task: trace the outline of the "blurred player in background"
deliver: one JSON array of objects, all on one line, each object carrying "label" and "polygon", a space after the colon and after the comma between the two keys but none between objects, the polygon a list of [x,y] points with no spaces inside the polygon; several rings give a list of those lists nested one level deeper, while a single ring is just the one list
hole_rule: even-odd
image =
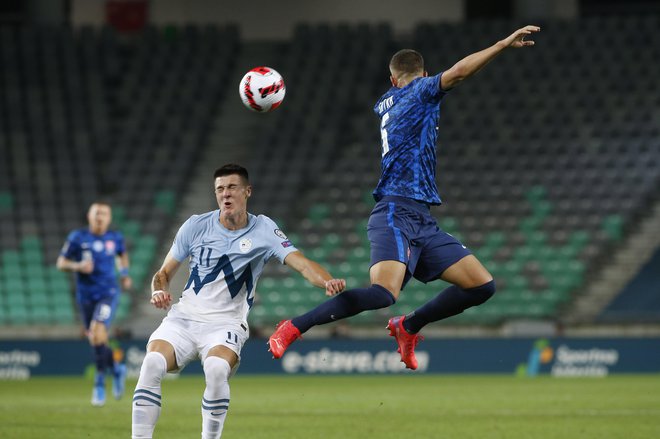
[{"label": "blurred player in background", "polygon": [[153,278],[151,303],[158,308],[167,309],[173,299],[169,291],[170,281],[184,259],[189,258],[191,268],[189,278],[179,300],[150,337],[133,398],[132,438],[151,438],[161,409],[161,381],[165,373],[179,370],[198,357],[202,362],[206,383],[201,403],[202,439],[217,438],[221,435],[230,401],[230,392],[228,380],[238,367],[242,347],[249,335],[247,316],[254,300],[256,284],[266,262],[274,257],[303,275],[312,284],[323,289],[331,297],[345,288],[345,280],[333,279],[327,271],[298,251],[271,219],[263,215],[255,216],[247,212],[247,202],[252,192],[247,170],[239,165],[227,164],[214,172],[214,187],[219,210],[192,216],[182,225],[164,262]]},{"label": "blurred player in background", "polygon": [[430,213],[430,206],[441,203],[435,179],[436,165],[436,143],[441,101],[448,91],[477,72],[507,48],[531,47],[534,42],[524,38],[541,29],[535,26],[525,26],[488,48],[465,57],[449,69],[435,76],[428,77],[421,54],[409,49],[399,51],[393,56],[389,65],[393,87],[381,97],[373,109],[381,120],[382,156],[380,180],[374,192],[376,204],[370,216],[367,231],[371,246],[370,288],[348,290],[301,316],[281,322],[269,340],[269,347],[275,358],[280,358],[289,345],[312,327],[352,316],[363,311],[387,307],[395,303],[401,290],[412,276],[425,283],[441,278],[453,284],[423,306],[409,314],[390,319],[387,326],[397,341],[402,360],[409,369],[417,369],[414,349],[421,337],[418,333],[426,324],[458,314],[470,307],[482,304],[494,294],[495,286],[492,276],[469,250],[452,236],[441,230]]},{"label": "blurred player in background", "polygon": [[117,266],[121,280],[121,288],[127,290],[131,288],[132,281],[129,275],[129,259],[121,233],[109,229],[112,219],[111,205],[101,202],[95,202],[90,207],[87,214],[89,227],[72,231],[66,241],[57,260],[58,270],[74,272],[76,276],[76,298],[90,344],[93,348],[96,367],[96,374],[91,403],[95,406],[103,406],[105,402],[105,375],[107,370],[113,374],[113,396],[119,400],[123,394],[126,371],[125,365],[114,361],[112,349],[108,346],[108,332],[116,310],[121,292],[117,280],[115,270]]}]

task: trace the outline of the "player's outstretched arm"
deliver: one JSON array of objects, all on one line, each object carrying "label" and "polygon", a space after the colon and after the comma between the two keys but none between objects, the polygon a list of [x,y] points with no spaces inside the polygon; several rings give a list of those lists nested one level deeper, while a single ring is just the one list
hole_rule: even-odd
[{"label": "player's outstretched arm", "polygon": [[446,90],[451,89],[463,81],[476,73],[504,50],[508,48],[520,48],[534,45],[534,41],[525,38],[533,33],[540,31],[540,27],[532,25],[528,25],[517,30],[505,39],[499,41],[490,47],[465,57],[443,73],[441,79],[441,89]]},{"label": "player's outstretched arm", "polygon": [[152,280],[151,289],[152,287],[152,294],[150,302],[157,308],[162,309],[168,308],[172,301],[172,297],[169,291],[170,282],[173,277],[180,266],[180,262],[175,259],[169,251],[161,267],[155,274]]},{"label": "player's outstretched arm", "polygon": [[326,290],[326,296],[332,296],[339,293],[345,289],[346,283],[344,279],[335,279],[319,264],[307,258],[299,251],[295,251],[286,256],[284,263],[297,271],[308,281],[315,286]]}]

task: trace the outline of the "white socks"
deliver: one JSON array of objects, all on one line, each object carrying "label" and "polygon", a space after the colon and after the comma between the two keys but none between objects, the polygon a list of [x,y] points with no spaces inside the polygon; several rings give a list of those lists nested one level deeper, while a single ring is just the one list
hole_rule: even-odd
[{"label": "white socks", "polygon": [[157,352],[149,352],[146,355],[142,364],[139,377],[134,394],[132,406],[132,439],[152,438],[153,432],[161,410],[161,381],[167,371],[167,365],[165,357],[161,354]]},{"label": "white socks", "polygon": [[219,357],[213,356],[208,356],[203,364],[206,383],[206,387],[203,396],[201,408],[202,416],[202,439],[217,439],[221,437],[223,427],[229,405],[230,397],[230,391],[228,381],[229,376],[231,372],[231,367],[227,361]]}]

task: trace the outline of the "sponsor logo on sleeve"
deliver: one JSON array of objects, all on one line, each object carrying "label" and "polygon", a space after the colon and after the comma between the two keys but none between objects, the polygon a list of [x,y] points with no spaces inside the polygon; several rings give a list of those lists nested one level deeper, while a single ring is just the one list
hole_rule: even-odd
[{"label": "sponsor logo on sleeve", "polygon": [[293,245],[291,241],[290,240],[286,240],[281,243],[281,245],[285,248],[289,247]]},{"label": "sponsor logo on sleeve", "polygon": [[278,229],[275,229],[274,231],[275,235],[284,240],[287,240],[287,237],[282,230]]}]

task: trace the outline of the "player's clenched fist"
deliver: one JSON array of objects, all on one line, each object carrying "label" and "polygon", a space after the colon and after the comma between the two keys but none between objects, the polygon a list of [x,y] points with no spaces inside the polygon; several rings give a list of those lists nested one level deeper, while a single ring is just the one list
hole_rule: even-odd
[{"label": "player's clenched fist", "polygon": [[165,309],[169,307],[171,303],[172,299],[171,294],[163,290],[153,291],[150,302],[157,308],[161,309]]},{"label": "player's clenched fist", "polygon": [[346,285],[346,281],[343,279],[331,279],[325,282],[326,296],[333,296],[339,293],[345,289]]}]

